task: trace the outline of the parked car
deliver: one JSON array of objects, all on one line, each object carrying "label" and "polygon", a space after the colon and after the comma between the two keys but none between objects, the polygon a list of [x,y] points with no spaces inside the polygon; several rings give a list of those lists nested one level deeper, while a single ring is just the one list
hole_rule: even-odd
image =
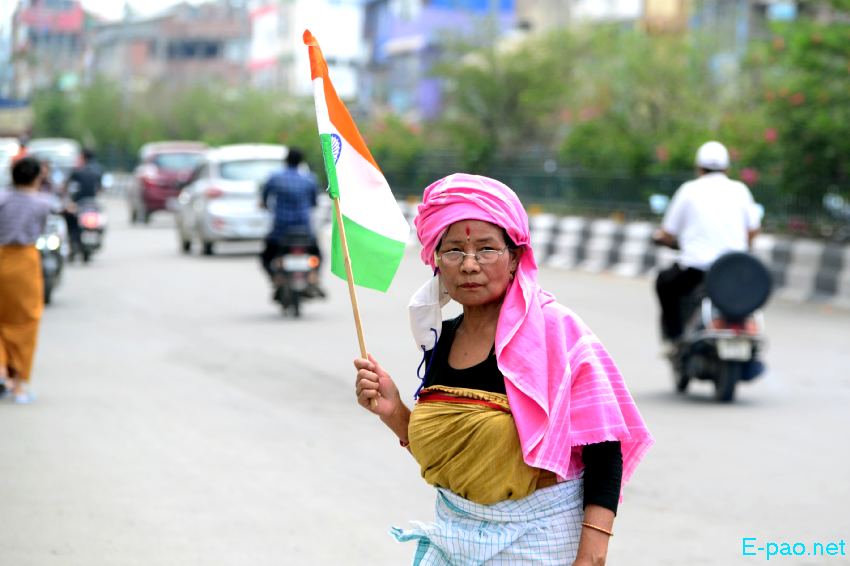
[{"label": "parked car", "polygon": [[140,150],[139,157],[140,163],[135,170],[133,182],[127,193],[132,223],[141,222],[148,223],[152,214],[157,211],[175,209],[177,197],[181,186],[185,183],[204,156],[207,146],[201,142],[179,141],[162,141],[145,144]]},{"label": "parked car", "polygon": [[179,195],[176,222],[181,251],[190,253],[193,243],[198,244],[204,255],[213,255],[215,242],[223,241],[247,241],[263,239],[270,230],[272,219],[271,214],[260,206],[260,187],[272,174],[283,166],[282,161],[288,150],[283,145],[260,144],[242,144],[225,146],[209,150],[189,181]]},{"label": "parked car", "polygon": [[46,161],[50,164],[52,180],[55,186],[59,187],[63,186],[73,169],[82,163],[82,147],[78,141],[67,138],[34,138],[27,143],[27,155],[37,158],[42,161]]}]

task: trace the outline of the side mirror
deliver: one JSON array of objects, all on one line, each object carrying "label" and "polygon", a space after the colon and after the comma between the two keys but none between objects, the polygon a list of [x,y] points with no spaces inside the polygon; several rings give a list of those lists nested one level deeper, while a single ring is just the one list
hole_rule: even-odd
[{"label": "side mirror", "polygon": [[670,197],[666,195],[658,194],[654,194],[649,197],[649,205],[652,212],[657,215],[663,215],[669,205]]}]

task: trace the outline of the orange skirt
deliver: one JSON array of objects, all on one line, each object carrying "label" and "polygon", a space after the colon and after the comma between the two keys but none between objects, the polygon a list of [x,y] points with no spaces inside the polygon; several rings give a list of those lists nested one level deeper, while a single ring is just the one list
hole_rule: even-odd
[{"label": "orange skirt", "polygon": [[43,282],[40,255],[34,245],[0,245],[0,367],[7,367],[10,376],[29,381],[35,352],[40,321],[44,306],[43,299]]}]

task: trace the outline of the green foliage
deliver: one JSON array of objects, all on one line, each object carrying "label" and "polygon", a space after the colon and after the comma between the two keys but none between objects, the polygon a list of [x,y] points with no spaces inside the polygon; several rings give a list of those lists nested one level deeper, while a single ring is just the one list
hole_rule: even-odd
[{"label": "green foliage", "polygon": [[73,137],[74,131],[72,121],[74,110],[73,104],[66,95],[57,90],[51,89],[42,92],[35,96],[32,101],[34,117],[33,134],[37,137],[53,136],[58,137]]},{"label": "green foliage", "polygon": [[817,21],[804,21],[776,28],[776,34],[770,44],[769,77],[766,94],[767,107],[781,141],[778,152],[782,163],[782,175],[785,191],[801,202],[818,202],[826,191],[849,193],[850,173],[850,63],[850,28],[844,23],[825,23]]},{"label": "green foliage", "polygon": [[132,97],[116,84],[103,79],[98,79],[72,96],[55,90],[42,91],[34,98],[35,136],[73,137],[97,151],[110,167],[132,168],[139,148],[145,143],[158,140],[200,140],[212,145],[236,143],[281,143],[303,147],[308,162],[315,171],[323,171],[313,104],[281,98],[277,93],[246,90],[237,92],[212,85],[201,85],[185,90],[172,90],[166,85],[154,85],[156,96]]},{"label": "green foliage", "polygon": [[445,87],[446,113],[437,125],[438,139],[448,150],[457,152],[466,168],[473,171],[487,169],[505,153],[511,153],[523,148],[552,145],[559,131],[559,123],[551,119],[565,104],[563,85],[569,83],[576,49],[572,36],[562,34],[543,37],[523,43],[498,46],[487,36],[464,40],[449,41],[433,71]]},{"label": "green foliage", "polygon": [[670,37],[652,37],[619,28],[598,32],[588,43],[588,49],[581,61],[580,79],[587,87],[582,97],[575,100],[573,126],[561,149],[562,159],[595,170],[621,170],[635,176],[661,172],[678,171],[691,168],[694,148],[717,132],[722,116],[721,90],[709,72],[707,58],[692,38]]}]

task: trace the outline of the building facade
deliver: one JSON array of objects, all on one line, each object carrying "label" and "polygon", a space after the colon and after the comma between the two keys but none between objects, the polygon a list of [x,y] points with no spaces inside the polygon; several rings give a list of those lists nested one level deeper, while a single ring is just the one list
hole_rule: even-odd
[{"label": "building facade", "polygon": [[503,34],[517,25],[515,0],[370,0],[365,3],[364,37],[366,41],[367,57],[366,71],[362,84],[364,99],[370,111],[391,111],[413,121],[427,120],[436,117],[441,109],[441,83],[431,75],[431,69],[440,56],[446,41],[462,38],[473,41],[483,34]]},{"label": "building facade", "polygon": [[312,90],[308,53],[303,41],[303,31],[308,28],[319,41],[337,92],[344,99],[357,99],[359,92],[359,77],[363,62],[364,47],[362,34],[363,18],[363,8],[359,0],[260,0],[252,4],[251,15],[251,50],[248,64],[254,86],[300,96],[312,96]]},{"label": "building facade", "polygon": [[18,98],[27,98],[37,89],[57,84],[64,89],[73,89],[78,84],[85,65],[86,33],[95,20],[83,10],[80,0],[21,0],[13,14],[11,39],[12,53],[12,94]]},{"label": "building facade", "polygon": [[196,5],[181,4],[157,16],[140,19],[129,19],[97,25],[92,31],[90,40],[92,52],[87,70],[89,77],[100,76],[116,81],[126,90],[138,93],[164,88],[182,88],[196,84],[216,84],[235,87],[245,84],[248,78],[247,62],[251,29],[248,11],[241,3],[220,1]]}]

